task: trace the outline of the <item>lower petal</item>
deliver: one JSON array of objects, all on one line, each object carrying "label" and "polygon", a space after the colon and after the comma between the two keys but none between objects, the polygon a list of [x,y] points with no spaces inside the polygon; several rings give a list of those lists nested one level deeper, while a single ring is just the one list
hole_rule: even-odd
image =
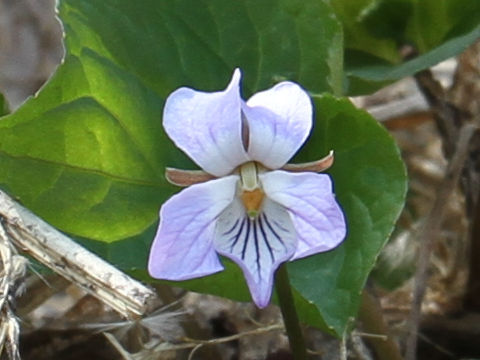
[{"label": "lower petal", "polygon": [[267,196],[287,208],[292,217],[298,238],[298,247],[292,259],[296,259],[333,249],[342,242],[346,234],[346,222],[342,211],[336,200],[332,190],[332,183],[329,175],[305,172],[301,173],[290,173],[283,171],[273,171],[260,175],[260,179]]},{"label": "lower petal", "polygon": [[263,308],[269,304],[272,292],[274,273],[280,264],[290,259],[295,251],[297,244],[295,231],[288,212],[281,206],[267,198],[263,199],[263,206],[259,215],[252,219],[246,215],[246,211],[240,200],[236,198],[229,207],[224,210],[218,219],[215,233],[214,246],[219,253],[231,259],[240,266],[244,274],[254,302],[258,307]]},{"label": "lower petal", "polygon": [[204,183],[193,185],[183,190],[165,202],[160,211],[160,224],[151,248],[148,266],[149,274],[155,278],[170,280],[184,280],[199,277],[224,270],[212,245],[215,228],[215,221],[218,215],[231,203],[235,193],[238,176],[229,176],[223,178],[209,181]]}]

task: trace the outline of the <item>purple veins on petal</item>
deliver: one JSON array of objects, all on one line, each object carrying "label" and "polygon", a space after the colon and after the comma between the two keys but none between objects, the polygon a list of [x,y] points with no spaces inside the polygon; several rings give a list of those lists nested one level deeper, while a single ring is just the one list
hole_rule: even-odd
[{"label": "purple veins on petal", "polygon": [[[297,242],[294,228],[289,215],[283,207],[265,197],[261,215],[254,218],[245,217],[245,208],[237,197],[220,215],[217,221],[214,244],[216,251],[237,263],[243,271],[253,299],[257,306],[262,307],[268,305],[272,292],[274,272],[280,264],[288,260],[294,253]],[[281,227],[275,225],[274,218],[277,223],[281,223]]]},{"label": "purple veins on petal", "polygon": [[[263,239],[269,251],[269,252],[272,262],[274,262],[274,256],[273,249],[268,240],[267,239],[267,234],[265,230],[263,225],[263,221],[266,221],[266,217],[264,214],[260,214],[260,215],[258,218],[258,225],[262,235],[262,239]],[[274,233],[274,236],[278,238],[280,241],[280,239],[278,235]],[[265,218],[265,220],[262,220],[262,218]]]},{"label": "purple veins on petal", "polygon": [[233,175],[188,187],[168,200],[162,207],[160,213],[160,222],[158,230],[151,248],[148,266],[149,272],[153,277],[170,280],[182,280],[207,275],[223,269],[213,246],[213,240],[215,229],[215,222],[218,215],[231,203],[235,193],[238,176]]},{"label": "purple veins on petal", "polygon": [[292,259],[296,259],[332,249],[339,245],[346,235],[346,225],[344,215],[333,194],[331,180],[328,175],[312,173],[290,173],[283,171],[272,171],[260,175],[264,190],[268,197],[285,207],[290,213],[298,238],[298,247]]},{"label": "purple veins on petal", "polygon": [[151,249],[148,268],[153,277],[170,280],[185,280],[210,274],[223,269],[217,253],[227,257],[239,265],[244,274],[254,302],[261,308],[268,305],[272,293],[274,273],[281,263],[332,249],[344,239],[346,232],[345,218],[334,197],[330,176],[307,171],[321,171],[333,164],[333,153],[316,162],[292,165],[286,163],[296,153],[310,133],[312,125],[312,103],[306,91],[293,82],[284,82],[254,95],[246,103],[240,96],[241,71],[236,69],[226,90],[208,93],[187,88],[179,88],[167,98],[164,110],[163,124],[167,134],[202,170],[167,169],[167,177],[170,182],[182,186],[189,186],[165,202],[160,211],[160,224]]}]

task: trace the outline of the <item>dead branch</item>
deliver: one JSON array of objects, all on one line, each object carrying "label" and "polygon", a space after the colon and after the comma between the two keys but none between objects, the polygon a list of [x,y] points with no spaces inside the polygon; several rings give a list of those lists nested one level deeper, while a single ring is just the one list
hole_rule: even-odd
[{"label": "dead branch", "polygon": [[112,265],[95,255],[52,227],[9,197],[6,193],[0,191],[0,218],[3,222],[8,237],[18,248],[27,253],[43,264],[83,289],[114,309],[126,318],[137,318],[149,311],[156,297],[152,290],[120,271]]},{"label": "dead branch", "polygon": [[421,239],[416,271],[414,278],[415,282],[411,312],[409,318],[409,333],[407,341],[406,360],[416,360],[417,336],[422,302],[426,288],[427,272],[432,248],[441,226],[445,211],[445,205],[453,191],[456,187],[469,153],[470,143],[479,127],[472,124],[466,124],[461,128],[455,152],[448,166],[445,176],[436,193],[436,197],[430,213],[426,219],[424,224],[417,238]]}]

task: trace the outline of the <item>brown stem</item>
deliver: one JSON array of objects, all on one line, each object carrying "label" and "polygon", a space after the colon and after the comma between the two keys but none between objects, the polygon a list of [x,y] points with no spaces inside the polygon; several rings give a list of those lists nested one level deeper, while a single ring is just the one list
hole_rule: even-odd
[{"label": "brown stem", "polygon": [[435,200],[431,210],[418,237],[421,241],[418,256],[417,266],[414,278],[415,284],[413,294],[412,306],[409,318],[409,335],[407,339],[406,360],[416,360],[417,336],[422,302],[426,288],[428,273],[427,274],[431,252],[445,213],[445,206],[452,192],[456,187],[461,173],[468,155],[470,142],[478,128],[470,124],[466,124],[461,128],[455,152],[449,163],[444,179],[437,190]]},{"label": "brown stem", "polygon": [[403,360],[398,345],[392,338],[388,327],[383,318],[382,310],[379,301],[365,289],[362,294],[362,303],[360,309],[359,318],[363,325],[363,328],[366,332],[377,335],[386,335],[385,339],[378,338],[376,337],[368,338],[368,341],[372,346],[379,360]]}]

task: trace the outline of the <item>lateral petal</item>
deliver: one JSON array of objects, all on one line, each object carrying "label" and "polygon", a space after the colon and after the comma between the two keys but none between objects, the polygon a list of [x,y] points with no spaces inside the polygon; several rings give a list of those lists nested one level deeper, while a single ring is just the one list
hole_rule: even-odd
[{"label": "lateral petal", "polygon": [[292,260],[333,249],[342,242],[346,234],[346,222],[342,211],[333,194],[331,178],[326,174],[306,173],[290,173],[280,170],[265,173],[260,175],[260,180],[267,196],[282,205],[289,211],[298,236],[298,246]]},{"label": "lateral petal", "polygon": [[184,87],[176,90],[166,100],[163,117],[163,124],[166,132],[176,145],[181,149],[198,165],[207,172],[218,177],[228,174],[236,167],[242,163],[248,161],[247,155],[242,142],[242,127],[240,85],[241,74],[239,69],[236,69],[229,85],[224,91],[216,92],[203,92]]},{"label": "lateral petal", "polygon": [[243,272],[253,300],[258,307],[263,308],[269,304],[271,296],[275,271],[280,264],[291,258],[295,251],[297,243],[294,229],[289,215],[283,207],[268,199],[264,199],[262,211],[255,219],[251,219],[247,216],[244,206],[237,197],[222,213],[218,219],[215,233],[214,244],[216,251],[231,259],[239,265]]},{"label": "lateral petal", "polygon": [[252,159],[260,162],[270,169],[277,169],[283,166],[298,150],[307,138],[312,126],[312,103],[307,93],[297,84],[290,82],[282,82],[268,90],[254,94],[242,108],[248,123],[249,136],[248,153]]},{"label": "lateral petal", "polygon": [[215,221],[217,217],[233,200],[238,179],[236,175],[226,177],[190,186],[170,198],[162,207],[160,211],[160,224],[151,248],[148,264],[148,270],[151,276],[155,278],[170,280],[184,280],[199,277],[223,270],[223,268],[213,247],[213,240],[215,228]]}]

